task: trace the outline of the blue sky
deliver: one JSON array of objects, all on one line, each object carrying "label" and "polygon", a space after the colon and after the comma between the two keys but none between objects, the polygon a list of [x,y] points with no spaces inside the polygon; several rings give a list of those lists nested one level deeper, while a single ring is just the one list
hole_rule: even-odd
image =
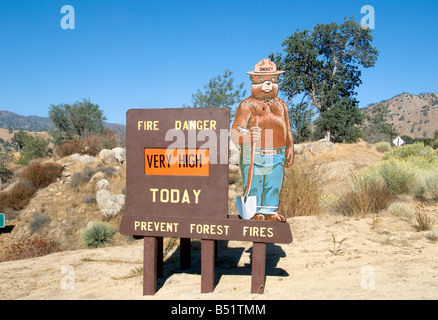
[{"label": "blue sky", "polygon": [[[281,52],[283,40],[297,30],[312,29],[317,23],[342,22],[344,18],[354,16],[359,23],[363,16],[360,9],[365,5],[373,5],[375,12],[374,46],[381,52],[374,68],[362,70],[362,84],[357,90],[361,107],[392,97],[404,91],[416,94],[422,92],[438,92],[438,38],[437,34],[438,4],[436,0],[400,1],[336,1],[322,0],[304,1],[282,0],[262,1],[216,0],[186,1],[114,0],[0,0],[0,110],[7,110],[24,115],[48,116],[49,104],[72,103],[86,97],[99,105],[110,122],[126,124],[126,111],[131,108],[157,108],[180,107],[191,102],[192,94],[225,69],[231,69],[236,83],[244,82],[247,95],[250,90],[250,82],[246,72],[252,70],[257,62],[272,53]],[[63,5],[72,5],[75,11],[75,29],[62,30],[60,21],[66,15],[60,12]]]}]

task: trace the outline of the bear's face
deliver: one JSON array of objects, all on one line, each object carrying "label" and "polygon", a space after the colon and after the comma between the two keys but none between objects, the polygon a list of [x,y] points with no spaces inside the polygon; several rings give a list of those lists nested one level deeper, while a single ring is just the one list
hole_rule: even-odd
[{"label": "bear's face", "polygon": [[267,100],[272,99],[276,97],[278,93],[278,75],[251,75],[252,84],[251,87],[251,97],[261,100]]}]

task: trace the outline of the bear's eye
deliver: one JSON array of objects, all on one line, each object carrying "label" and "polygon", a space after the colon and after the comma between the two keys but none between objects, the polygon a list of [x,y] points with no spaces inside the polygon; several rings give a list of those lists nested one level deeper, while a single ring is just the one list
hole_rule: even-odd
[{"label": "bear's eye", "polygon": [[261,76],[259,79],[259,82],[264,82],[264,80]]},{"label": "bear's eye", "polygon": [[275,82],[275,78],[273,76],[271,79],[272,82]]}]

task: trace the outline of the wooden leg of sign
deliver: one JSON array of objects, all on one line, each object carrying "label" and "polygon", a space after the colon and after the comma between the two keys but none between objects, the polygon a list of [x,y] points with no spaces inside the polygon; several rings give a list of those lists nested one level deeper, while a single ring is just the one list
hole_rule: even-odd
[{"label": "wooden leg of sign", "polygon": [[164,275],[163,254],[163,237],[157,237],[157,278],[162,278]]},{"label": "wooden leg of sign", "polygon": [[186,270],[190,268],[191,266],[191,239],[189,238],[180,238],[180,266],[182,270]]},{"label": "wooden leg of sign", "polygon": [[207,240],[203,239],[201,242],[201,293],[208,293],[214,291],[214,240]]},{"label": "wooden leg of sign", "polygon": [[144,245],[143,278],[143,295],[152,295],[156,293],[157,281],[157,237],[144,237]]},{"label": "wooden leg of sign", "polygon": [[265,282],[265,273],[266,251],[266,243],[262,243],[254,242],[252,250],[252,276],[251,289],[251,293],[260,294],[264,294]]}]

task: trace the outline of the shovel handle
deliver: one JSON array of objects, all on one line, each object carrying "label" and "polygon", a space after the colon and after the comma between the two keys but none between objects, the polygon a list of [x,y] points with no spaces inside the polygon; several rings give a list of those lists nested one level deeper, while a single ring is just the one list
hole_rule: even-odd
[{"label": "shovel handle", "polygon": [[[250,164],[248,174],[248,178],[247,183],[244,194],[249,194],[249,191],[252,183],[254,164],[255,150],[256,142],[252,140],[251,141],[251,145]],[[256,117],[254,117],[255,123],[254,127],[258,127],[258,118]]]}]

